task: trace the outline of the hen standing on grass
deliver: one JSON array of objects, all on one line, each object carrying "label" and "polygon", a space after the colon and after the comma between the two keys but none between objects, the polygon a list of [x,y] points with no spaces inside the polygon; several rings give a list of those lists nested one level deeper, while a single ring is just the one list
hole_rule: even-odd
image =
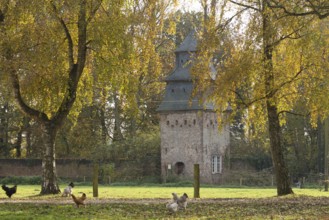
[{"label": "hen standing on grass", "polygon": [[79,209],[79,205],[81,205],[85,206],[84,202],[86,199],[86,194],[84,193],[82,193],[82,196],[78,198],[72,194],[71,195],[73,200]]},{"label": "hen standing on grass", "polygon": [[178,210],[178,204],[177,202],[179,198],[178,197],[176,193],[172,193],[173,199],[173,200],[166,205],[166,207],[171,214],[177,212]]},{"label": "hen standing on grass", "polygon": [[64,197],[70,196],[73,192],[74,184],[72,181],[64,190],[62,196],[62,197],[66,196]]},{"label": "hen standing on grass", "polygon": [[17,189],[17,185],[14,185],[14,186],[10,188],[5,185],[2,185],[2,189],[6,192],[6,194],[10,199],[12,195],[16,193]]}]

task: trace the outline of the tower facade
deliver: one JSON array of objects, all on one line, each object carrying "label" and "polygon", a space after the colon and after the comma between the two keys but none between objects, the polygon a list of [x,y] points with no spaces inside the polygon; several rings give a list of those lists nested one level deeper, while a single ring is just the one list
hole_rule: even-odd
[{"label": "tower facade", "polygon": [[218,116],[212,103],[201,103],[197,98],[192,96],[193,86],[192,78],[190,73],[193,60],[193,54],[195,54],[197,47],[197,42],[193,31],[191,32],[176,50],[176,66],[172,73],[165,79],[166,85],[165,94],[163,100],[158,109],[160,116],[161,146],[161,172],[163,181],[173,176],[183,179],[192,179],[194,174],[194,164],[199,164],[200,168],[200,178],[202,183],[219,183],[223,169],[223,162],[225,151],[229,143],[229,126],[223,126],[220,132],[217,120]]}]

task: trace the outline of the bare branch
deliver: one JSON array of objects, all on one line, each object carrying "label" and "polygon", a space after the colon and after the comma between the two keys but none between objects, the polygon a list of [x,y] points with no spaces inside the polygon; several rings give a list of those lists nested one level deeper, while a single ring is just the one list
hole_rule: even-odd
[{"label": "bare branch", "polygon": [[238,100],[240,101],[239,104],[241,104],[247,108],[254,104],[254,103],[271,98],[283,87],[295,81],[298,77],[306,68],[302,67],[300,69],[290,80],[283,82],[274,89],[272,90],[268,93],[263,96],[258,97],[251,100],[247,102],[246,101],[240,93],[234,90],[232,90],[230,91],[237,95]]},{"label": "bare branch", "polygon": [[87,31],[86,8],[86,0],[81,0],[79,4],[80,8],[78,18],[78,48],[77,63],[73,64],[69,71],[69,77],[67,86],[67,90],[64,98],[58,110],[54,116],[52,121],[58,125],[60,125],[64,120],[69,113],[76,99],[76,93],[79,81],[81,77],[85,64],[86,59],[87,41]]},{"label": "bare branch", "polygon": [[58,20],[62,27],[64,31],[66,38],[68,41],[68,60],[70,68],[73,68],[74,62],[73,42],[71,35],[65,23],[62,18],[58,16],[58,11],[56,7],[56,6],[52,0],[51,2],[50,2],[55,16],[57,20]]},{"label": "bare branch", "polygon": [[290,111],[285,110],[281,110],[283,111],[278,112],[278,115],[283,114],[289,114],[297,116],[305,117],[310,115],[310,112],[306,114],[298,113]]},{"label": "bare branch", "polygon": [[258,8],[254,7],[253,6],[241,3],[231,0],[228,1],[230,2],[237,5],[244,7],[248,9],[252,9],[259,12],[262,11]]},{"label": "bare branch", "polygon": [[[268,7],[273,8],[280,9],[284,11],[284,13],[290,16],[293,16],[297,17],[313,15],[317,16],[319,19],[323,19],[329,16],[329,4],[324,1],[322,4],[320,1],[319,5],[315,5],[312,0],[305,0],[305,3],[309,3],[304,5],[305,10],[300,12],[301,11],[294,11],[293,9],[289,9],[282,4],[282,1],[270,0],[271,1],[266,1],[268,6]],[[298,7],[299,9],[301,8],[299,7]]]},{"label": "bare branch", "polygon": [[[299,39],[303,37],[303,35],[299,35],[298,33],[300,31],[304,28],[303,26],[301,27],[296,30],[294,30],[290,33],[286,35],[281,36],[279,39],[271,44],[272,47],[277,45],[282,41],[286,39]],[[294,37],[293,36],[293,35],[297,34],[298,34],[298,36]]]},{"label": "bare branch", "polygon": [[20,110],[25,114],[34,119],[38,121],[49,121],[47,115],[44,113],[36,110],[28,106],[24,101],[21,95],[20,88],[19,80],[17,74],[13,71],[11,71],[10,74],[11,81],[13,86],[14,96]]},{"label": "bare branch", "polygon": [[280,89],[286,85],[291,83],[295,81],[298,77],[305,69],[302,65],[302,67],[300,69],[290,80],[283,82],[278,86],[267,94],[266,93],[266,98],[272,98]]},{"label": "bare branch", "polygon": [[94,17],[96,13],[101,6],[102,4],[102,0],[99,0],[95,7],[92,8],[89,18],[87,19],[87,23],[91,23],[90,22]]},{"label": "bare branch", "polygon": [[216,29],[216,31],[220,30],[224,30],[230,23],[234,18],[241,14],[245,11],[249,9],[246,7],[239,11],[231,17],[230,18],[226,20],[224,24],[219,24]]}]

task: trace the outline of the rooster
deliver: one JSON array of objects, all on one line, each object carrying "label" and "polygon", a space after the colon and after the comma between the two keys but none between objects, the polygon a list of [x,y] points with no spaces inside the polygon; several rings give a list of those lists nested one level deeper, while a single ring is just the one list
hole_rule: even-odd
[{"label": "rooster", "polygon": [[185,192],[177,201],[177,203],[180,209],[182,209],[186,210],[188,196]]},{"label": "rooster", "polygon": [[82,193],[82,196],[78,198],[72,194],[71,195],[73,200],[79,209],[79,206],[82,205],[84,206],[85,205],[84,202],[86,199],[86,194],[84,193]]},{"label": "rooster", "polygon": [[17,189],[17,185],[14,185],[14,186],[10,188],[5,185],[2,185],[2,189],[6,192],[6,194],[10,199],[12,195],[16,193]]},{"label": "rooster", "polygon": [[177,194],[176,193],[172,193],[173,199],[173,201],[177,202],[178,200],[179,199]]}]

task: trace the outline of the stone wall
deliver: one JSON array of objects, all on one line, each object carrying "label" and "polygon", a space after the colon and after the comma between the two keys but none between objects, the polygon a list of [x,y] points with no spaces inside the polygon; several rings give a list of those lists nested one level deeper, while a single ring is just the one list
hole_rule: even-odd
[{"label": "stone wall", "polygon": [[[17,176],[42,176],[42,159],[0,159],[0,177]],[[90,179],[92,176],[93,169],[92,165],[92,161],[83,159],[56,159],[56,164],[58,177],[63,178],[83,179],[85,177]]]},{"label": "stone wall", "polygon": [[180,178],[185,179],[193,179],[194,172],[193,171],[194,164],[200,164],[200,178],[202,183],[220,183],[220,173],[212,174],[212,156],[214,155],[223,156],[229,143],[229,131],[225,129],[218,131],[217,116],[215,112],[197,111],[179,111],[163,114],[165,113],[160,114],[161,144],[161,161],[162,177],[164,180],[170,175],[176,175]]},{"label": "stone wall", "polygon": [[[162,172],[163,176],[167,175],[167,171],[177,174],[177,169],[180,169],[178,173],[180,177],[185,178],[191,178],[193,175],[193,164],[197,161],[202,161],[202,151],[200,152],[201,141],[201,136],[202,120],[198,117],[201,117],[194,112],[192,113],[181,112],[183,113],[169,114],[161,114],[160,118],[161,136],[161,156]],[[167,170],[169,165],[171,169]]]}]

